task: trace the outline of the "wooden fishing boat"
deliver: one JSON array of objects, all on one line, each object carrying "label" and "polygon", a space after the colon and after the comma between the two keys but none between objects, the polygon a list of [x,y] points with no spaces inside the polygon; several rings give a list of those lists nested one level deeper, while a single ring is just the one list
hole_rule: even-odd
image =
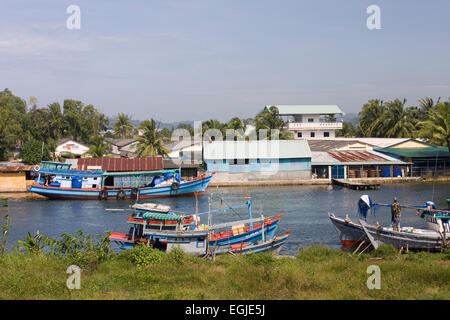
[{"label": "wooden fishing boat", "polygon": [[[448,246],[449,224],[449,217],[444,210],[430,209],[433,204],[429,202],[423,206],[401,206],[403,207],[418,210],[428,223],[431,229],[424,229],[409,227],[402,227],[398,230],[391,227],[384,227],[377,223],[374,225],[369,225],[366,221],[361,219],[357,222],[351,221],[348,216],[344,219],[336,217],[332,212],[328,214],[341,240],[343,247],[357,245],[363,242],[369,243],[370,242],[375,249],[381,244],[386,244],[391,245],[397,248],[402,248],[410,250],[426,250],[433,251],[440,250],[444,247]],[[365,197],[365,202],[370,204],[369,208],[373,208],[377,206],[383,206],[387,207],[390,205],[384,204],[377,204],[369,201]],[[366,219],[367,210],[360,217]]]},{"label": "wooden fishing boat", "polygon": [[336,217],[333,213],[327,213],[336,230],[341,241],[342,247],[349,247],[356,246],[360,244],[364,241],[369,241],[362,227],[359,222],[355,222],[351,220],[348,216],[344,219]]},{"label": "wooden fishing boat", "polygon": [[406,250],[420,250],[437,251],[446,246],[446,241],[441,234],[433,230],[413,228],[411,227],[402,227],[395,231],[392,227],[385,227],[378,225],[370,225],[360,219],[361,227],[376,250],[381,244],[391,245],[398,249],[402,248]]},{"label": "wooden fishing boat", "polygon": [[178,247],[187,253],[198,255],[219,254],[227,252],[245,254],[278,249],[287,240],[289,232],[284,236],[278,237],[274,235],[282,215],[272,218],[261,217],[257,218],[251,218],[251,201],[248,197],[246,204],[225,208],[229,210],[247,206],[249,210],[249,219],[222,223],[213,225],[200,225],[199,216],[207,213],[211,215],[212,211],[190,215],[179,215],[169,209],[170,207],[152,204],[134,205],[135,213],[126,220],[132,225],[128,233],[112,233],[109,239],[121,249],[129,249],[140,243],[145,243],[166,252]]},{"label": "wooden fishing boat", "polygon": [[34,184],[29,187],[28,191],[42,195],[52,199],[73,199],[82,200],[97,199],[101,200],[116,199],[120,200],[125,199],[136,199],[181,196],[189,196],[203,193],[214,175],[203,175],[191,180],[182,181],[180,168],[171,170],[124,172],[115,172],[80,170],[70,170],[71,164],[43,161],[41,167],[34,172],[37,176]]}]

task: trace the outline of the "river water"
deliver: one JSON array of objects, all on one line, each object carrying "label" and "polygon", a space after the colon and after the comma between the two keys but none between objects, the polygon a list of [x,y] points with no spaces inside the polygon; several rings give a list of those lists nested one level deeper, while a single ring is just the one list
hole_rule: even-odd
[{"label": "river water", "polygon": [[[284,233],[288,228],[292,234],[280,253],[293,255],[302,246],[314,244],[325,244],[334,248],[340,248],[340,242],[337,234],[326,213],[331,212],[343,218],[347,213],[351,219],[357,220],[357,201],[361,195],[368,194],[376,203],[391,203],[395,195],[401,204],[422,205],[433,199],[439,208],[447,208],[446,199],[450,197],[450,183],[404,183],[404,184],[383,184],[379,190],[357,191],[335,186],[288,186],[266,187],[238,187],[208,188],[204,195],[198,197],[199,213],[208,211],[210,194],[213,194],[212,209],[245,203],[247,193],[252,197],[253,218],[263,212],[265,217],[284,214],[276,234]],[[0,224],[4,223],[4,215],[9,214],[11,227],[8,234],[8,248],[12,248],[17,241],[25,239],[28,231],[33,234],[37,231],[52,237],[57,237],[62,233],[71,233],[81,229],[86,233],[101,234],[106,231],[127,232],[129,227],[125,220],[131,213],[127,208],[135,201],[127,200],[110,200],[106,201],[92,200],[85,201],[75,200],[51,200],[22,197],[12,194],[0,194]],[[145,199],[139,202],[153,202],[168,205],[174,210],[195,213],[195,197],[177,197],[173,198]],[[248,218],[247,208],[230,210],[226,213],[212,214],[214,223]],[[403,209],[402,216],[402,226],[412,226],[418,228],[426,228],[426,224],[413,210]],[[390,225],[390,208],[379,208],[374,217],[369,215],[369,222],[379,221],[382,225]],[[207,223],[207,215],[203,215],[200,223]],[[107,209],[124,209],[119,211]]]}]

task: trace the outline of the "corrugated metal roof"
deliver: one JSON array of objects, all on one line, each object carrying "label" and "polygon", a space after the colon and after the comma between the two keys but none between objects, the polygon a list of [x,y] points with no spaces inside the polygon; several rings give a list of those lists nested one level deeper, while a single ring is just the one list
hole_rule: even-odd
[{"label": "corrugated metal roof", "polygon": [[[285,115],[308,114],[320,114],[324,115],[329,114],[346,114],[336,105],[275,105],[278,109],[280,115]],[[273,105],[267,105],[266,108],[269,108]]]},{"label": "corrugated metal roof", "polygon": [[388,164],[408,164],[408,163],[395,158],[391,157],[372,151],[346,151],[324,152],[319,151],[317,152],[312,152],[312,165],[374,165],[381,164],[379,165]]},{"label": "corrugated metal roof", "polygon": [[224,141],[204,142],[204,160],[235,159],[275,159],[298,158],[311,158],[311,151],[306,140],[262,140],[258,141]]},{"label": "corrugated metal roof", "polygon": [[324,152],[332,151],[343,148],[349,148],[353,147],[354,148],[358,147],[361,151],[372,147],[356,139],[351,140],[347,140],[341,141],[343,140],[327,139],[314,139],[312,140],[307,140],[310,147],[311,151],[326,151]]},{"label": "corrugated metal roof", "polygon": [[376,151],[402,157],[409,158],[427,158],[446,157],[450,157],[449,149],[447,147],[443,147],[433,146],[435,147],[413,148],[385,148],[375,149]]},{"label": "corrugated metal roof", "polygon": [[110,172],[137,171],[154,171],[163,169],[163,158],[159,156],[157,157],[127,158],[83,158],[77,159],[76,164],[73,164],[72,169],[85,170],[104,170]]},{"label": "corrugated metal roof", "polygon": [[12,162],[1,162],[0,165],[0,172],[20,172],[31,171],[36,166],[34,165],[27,165],[22,163]]},{"label": "corrugated metal roof", "polygon": [[378,156],[366,151],[332,151],[334,152],[329,152],[330,155],[341,162],[357,162],[378,161],[383,161],[381,162],[387,161],[387,160],[380,156]]}]

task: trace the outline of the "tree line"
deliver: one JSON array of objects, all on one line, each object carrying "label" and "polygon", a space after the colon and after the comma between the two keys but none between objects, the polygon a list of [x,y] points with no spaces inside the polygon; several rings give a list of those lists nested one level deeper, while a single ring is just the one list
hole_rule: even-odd
[{"label": "tree line", "polygon": [[370,100],[364,105],[358,115],[358,123],[354,125],[348,122],[343,122],[343,129],[336,132],[336,136],[353,137],[372,137],[395,138],[419,138],[434,144],[442,146],[450,146],[450,99],[447,101],[440,101],[440,97],[436,102],[431,98],[420,99],[417,106],[406,106],[406,99],[401,100],[399,99],[384,102],[383,100],[375,99]]},{"label": "tree line", "polygon": [[[181,123],[176,127],[160,129],[158,123],[153,119],[141,121],[137,127],[133,125],[131,117],[124,113],[118,113],[113,122],[91,104],[85,104],[79,100],[65,99],[62,104],[54,102],[45,107],[37,107],[37,98],[31,97],[27,101],[15,95],[8,88],[0,92],[0,160],[6,160],[19,151],[21,160],[33,164],[45,160],[62,160],[53,158],[57,141],[62,138],[68,138],[89,146],[89,154],[94,157],[111,157],[112,146],[104,138],[131,138],[138,142],[136,152],[137,157],[161,155],[166,157],[169,151],[165,146],[170,142],[174,129],[185,129],[190,135],[194,136],[194,127],[189,123]],[[406,100],[383,101],[378,99],[369,100],[358,114],[358,123],[343,122],[343,129],[335,131],[337,136],[350,137],[376,137],[397,138],[402,137],[421,138],[434,144],[445,146],[450,146],[450,100],[442,102],[439,98],[435,103],[431,98],[420,99],[418,106],[406,106]],[[232,117],[227,123],[212,119],[202,122],[202,136],[211,132],[220,133],[224,138],[230,128],[237,134],[237,139],[249,139],[247,131],[252,130],[254,139],[279,139],[288,140],[294,138],[292,132],[282,130],[285,124],[279,115],[278,109],[274,106],[262,110],[253,118]],[[323,119],[332,122],[337,120],[332,114]],[[261,135],[264,128],[269,135]]]}]

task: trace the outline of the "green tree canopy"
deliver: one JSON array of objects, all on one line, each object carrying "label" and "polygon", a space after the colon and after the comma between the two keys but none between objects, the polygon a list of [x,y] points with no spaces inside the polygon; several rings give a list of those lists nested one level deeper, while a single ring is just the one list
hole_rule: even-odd
[{"label": "green tree canopy", "polygon": [[119,113],[116,117],[116,122],[115,122],[113,127],[116,135],[120,136],[123,138],[130,136],[131,136],[132,133],[134,128],[133,124],[131,123],[131,119],[128,115],[123,113]]},{"label": "green tree canopy", "polygon": [[43,160],[47,161],[51,160],[51,155],[48,146],[42,142],[37,140],[32,139],[22,144],[22,149],[20,155],[23,161],[28,164],[35,164],[39,163]]},{"label": "green tree canopy", "polygon": [[443,146],[447,146],[450,147],[450,98],[448,102],[441,102],[436,105],[428,110],[428,115],[427,119],[419,123],[420,131],[419,136],[427,140],[431,143]]},{"label": "green tree canopy", "polygon": [[140,123],[139,129],[143,130],[143,135],[138,137],[137,140],[139,142],[136,149],[136,152],[139,157],[143,157],[154,156],[160,155],[167,158],[169,150],[165,148],[163,144],[164,140],[162,136],[157,129],[155,119],[147,120]]}]

